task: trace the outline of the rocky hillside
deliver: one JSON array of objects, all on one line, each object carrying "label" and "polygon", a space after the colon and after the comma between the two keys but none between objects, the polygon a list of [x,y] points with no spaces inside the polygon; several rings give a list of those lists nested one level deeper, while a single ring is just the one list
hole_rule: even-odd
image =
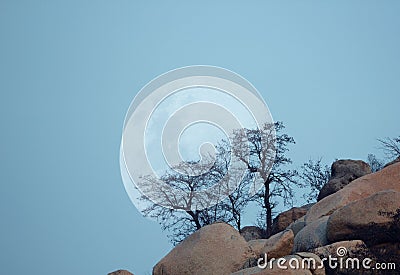
[{"label": "rocky hillside", "polygon": [[[216,223],[202,228],[191,235],[173,249],[153,267],[153,275],[213,274],[217,275],[282,274],[400,274],[400,162],[392,163],[376,173],[371,173],[370,168],[362,161],[340,160],[333,164],[332,178],[323,188],[315,204],[291,209],[280,214],[274,221],[274,235],[267,239],[261,239],[263,231],[255,227],[244,228],[242,234],[226,223]],[[110,274],[131,274],[126,271]]]}]

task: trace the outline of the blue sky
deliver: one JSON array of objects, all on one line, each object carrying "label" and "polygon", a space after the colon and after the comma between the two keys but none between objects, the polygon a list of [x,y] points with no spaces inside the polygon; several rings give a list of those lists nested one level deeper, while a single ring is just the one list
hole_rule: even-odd
[{"label": "blue sky", "polygon": [[142,217],[129,200],[122,183],[119,168],[119,148],[124,116],[133,97],[145,84],[158,75],[174,68],[196,64],[216,65],[237,72],[251,82],[264,97],[274,118],[285,122],[288,131],[297,141],[291,152],[292,159],[299,165],[310,157],[323,156],[326,163],[338,158],[363,159],[370,152],[378,153],[376,138],[399,135],[400,69],[400,3],[395,1],[217,1],[87,1],[0,1],[0,110],[1,114],[0,233],[0,264],[3,274],[103,274],[119,268],[126,268],[137,274],[145,274],[171,247],[164,233],[156,223]]}]

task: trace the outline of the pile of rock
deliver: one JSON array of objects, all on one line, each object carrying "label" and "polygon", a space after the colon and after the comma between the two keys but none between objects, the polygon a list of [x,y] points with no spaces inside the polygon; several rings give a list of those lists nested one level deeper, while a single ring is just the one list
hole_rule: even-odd
[{"label": "pile of rock", "polygon": [[310,204],[300,207],[294,207],[291,209],[287,211],[280,213],[274,220],[272,226],[272,234],[275,234],[284,230],[294,222],[297,221],[306,215],[307,211],[315,204]]},{"label": "pile of rock", "polygon": [[115,271],[107,274],[110,275],[133,275],[133,274],[126,270],[119,270]]},{"label": "pile of rock", "polygon": [[328,183],[325,184],[320,191],[317,200],[319,201],[324,198],[338,191],[343,188],[351,182],[356,179],[363,176],[371,173],[371,169],[369,165],[363,161],[359,160],[338,160],[333,163],[331,169],[331,177]]},{"label": "pile of rock", "polygon": [[[226,223],[217,223],[202,228],[188,237],[157,263],[153,270],[153,275],[213,274],[218,275],[283,274],[383,274],[376,270],[340,268],[333,268],[321,259],[331,257],[344,259],[356,258],[362,260],[367,257],[372,259],[371,267],[375,262],[386,260],[397,264],[395,274],[400,274],[400,162],[396,162],[375,173],[371,173],[368,165],[361,161],[341,160],[332,164],[332,178],[321,191],[320,199],[316,204],[288,210],[278,215],[274,222],[274,235],[266,239],[261,239],[263,231],[255,227],[247,228],[242,234]],[[316,262],[315,266],[296,267],[290,264],[302,260],[311,261]]]}]

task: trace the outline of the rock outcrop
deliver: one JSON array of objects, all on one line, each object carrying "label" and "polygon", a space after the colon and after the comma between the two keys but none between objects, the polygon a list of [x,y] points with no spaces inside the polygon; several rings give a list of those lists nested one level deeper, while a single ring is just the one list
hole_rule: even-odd
[{"label": "rock outcrop", "polygon": [[355,180],[350,183],[342,189],[318,202],[310,208],[305,217],[305,220],[307,224],[324,216],[329,216],[336,210],[350,203],[367,197],[378,192],[391,189],[400,192],[400,163],[395,163],[375,173],[369,174]]},{"label": "rock outcrop", "polygon": [[331,178],[322,188],[318,196],[318,201],[338,191],[348,184],[352,181],[367,174],[371,174],[371,169],[369,165],[363,161],[359,160],[338,160],[333,163],[331,169]]},{"label": "rock outcrop", "polygon": [[303,229],[306,225],[305,218],[305,216],[302,217],[295,221],[287,227],[287,229],[291,229],[293,232],[295,236],[296,236],[299,231]]},{"label": "rock outcrop", "polygon": [[400,155],[399,157],[392,161],[386,164],[385,164],[384,168],[393,164],[400,162]]},{"label": "rock outcrop", "polygon": [[[367,257],[372,259],[374,257],[369,251],[367,247],[363,241],[359,240],[353,240],[349,241],[343,241],[316,248],[312,252],[317,255],[322,259],[327,259],[324,261],[327,274],[369,274],[368,270],[362,269],[355,270],[350,264],[347,266],[342,266],[342,269],[338,264],[340,259],[342,259],[342,262],[346,262],[348,258],[357,259],[361,262]],[[329,264],[329,258],[335,258],[336,260],[332,261],[332,265]],[[332,268],[336,264],[336,268]]]},{"label": "rock outcrop", "polygon": [[303,259],[307,260],[309,261],[304,261],[305,264],[309,263],[310,265],[308,269],[310,270],[313,275],[326,275],[324,265],[320,257],[317,255],[313,253],[307,252],[298,252],[300,253],[295,253],[295,255],[299,256]]},{"label": "rock outcrop", "polygon": [[264,231],[260,228],[256,226],[245,226],[247,227],[243,227],[241,231],[241,234],[247,242],[248,241],[258,239],[262,239],[264,236]]},{"label": "rock outcrop", "polygon": [[[266,264],[265,268],[255,267],[244,269],[237,272],[230,274],[233,275],[285,275],[325,275],[325,270],[320,258],[316,255],[311,253],[298,253],[294,255],[288,255],[277,260],[272,260]],[[303,259],[307,259],[304,262]]]},{"label": "rock outcrop", "polygon": [[297,234],[294,239],[293,252],[297,252],[312,251],[312,249],[328,244],[326,233],[327,222],[329,217],[326,216],[319,219],[308,224],[301,230]]},{"label": "rock outcrop", "polygon": [[361,240],[351,240],[347,241],[343,241],[332,243],[331,244],[315,248],[311,251],[322,258],[328,258],[329,256],[336,257],[338,256],[338,249],[342,247],[343,247],[347,250],[345,250],[345,255],[352,256],[357,255],[360,248],[364,248],[366,247],[365,243]]},{"label": "rock outcrop", "polygon": [[335,211],[330,217],[327,224],[327,237],[330,242],[358,239],[362,240],[368,244],[376,244],[388,242],[400,242],[400,221],[395,219],[400,213],[400,193],[392,190],[385,190],[372,195],[368,197],[351,203]]},{"label": "rock outcrop", "polygon": [[[331,256],[343,261],[357,259],[361,262],[365,258],[372,259],[371,265],[381,262],[393,262],[400,268],[400,162],[396,162],[377,172],[368,174],[368,167],[361,161],[336,161],[331,172],[341,183],[335,186],[340,190],[325,197],[310,208],[293,208],[278,215],[274,222],[274,230],[279,232],[267,239],[260,239],[263,232],[259,227],[245,227],[241,234],[231,226],[224,223],[218,223],[203,227],[191,235],[178,245],[153,268],[153,275],[216,274],[248,275],[253,274],[265,275],[272,274],[312,274],[316,275],[331,274],[381,274],[377,271],[351,268],[330,267],[326,260]],[[311,259],[320,265],[324,264],[325,268],[305,267],[295,268],[289,264]],[[259,258],[270,260],[265,263],[267,268],[258,268]],[[125,273],[111,273],[109,275],[125,275]],[[282,270],[282,265],[288,267]],[[340,186],[347,180],[346,185]]]},{"label": "rock outcrop", "polygon": [[253,251],[257,256],[261,256],[267,253],[269,258],[277,258],[285,256],[291,253],[293,247],[294,237],[292,230],[286,230],[276,234],[267,239],[261,239],[249,241],[249,245]]},{"label": "rock outcrop", "polygon": [[240,270],[247,260],[255,256],[245,239],[230,225],[223,223],[217,223],[203,227],[185,239],[168,253],[153,269],[153,275],[181,275],[190,274],[207,275],[211,274],[220,275],[225,275]]},{"label": "rock outcrop", "polygon": [[289,210],[286,211],[279,214],[274,220],[272,226],[272,234],[275,234],[284,230],[292,223],[300,218],[304,216],[311,207],[314,204],[310,204],[300,207],[294,207]]},{"label": "rock outcrop", "polygon": [[133,274],[126,270],[119,270],[115,271],[107,274],[110,275],[133,275]]}]

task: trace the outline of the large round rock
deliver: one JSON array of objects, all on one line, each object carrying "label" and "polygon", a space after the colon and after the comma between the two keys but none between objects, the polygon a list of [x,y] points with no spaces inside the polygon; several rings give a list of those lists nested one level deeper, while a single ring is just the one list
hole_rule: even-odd
[{"label": "large round rock", "polygon": [[400,193],[393,190],[385,190],[368,197],[351,203],[335,211],[330,217],[327,224],[327,237],[330,242],[335,242],[339,241],[357,239],[362,240],[368,244],[375,244],[389,242],[400,242],[400,223],[399,219],[400,209]]},{"label": "large round rock", "polygon": [[326,230],[327,222],[330,216],[326,216],[308,224],[302,229],[298,232],[294,239],[293,252],[308,252],[317,247],[323,246],[329,243],[326,236]]},{"label": "large round rock", "polygon": [[252,240],[248,242],[254,253],[258,256],[267,253],[269,258],[277,258],[285,256],[290,254],[293,248],[294,235],[292,230],[285,230],[274,235],[267,239],[262,239]]},{"label": "large round rock", "polygon": [[350,203],[370,196],[378,192],[390,189],[400,192],[400,162],[391,165],[375,173],[369,174],[355,180],[350,183],[342,189],[335,193],[323,199],[312,206],[305,216],[305,220],[307,224],[318,219],[323,216],[331,215],[336,210]]},{"label": "large round rock", "polygon": [[242,227],[241,234],[244,238],[247,241],[259,239],[262,239],[264,236],[264,231],[260,228],[256,226],[247,226],[243,228]]},{"label": "large round rock", "polygon": [[286,211],[281,213],[274,219],[272,227],[272,234],[275,234],[284,230],[292,223],[297,220],[304,216],[311,207],[314,204],[310,204],[300,207],[294,207],[289,210]]},{"label": "large round rock", "polygon": [[216,223],[204,227],[194,233],[188,237],[167,254],[153,269],[153,275],[179,275],[190,274],[205,275],[213,274],[218,275],[229,274],[241,269],[247,259],[256,257],[243,237],[230,225],[223,223]]},{"label": "large round rock", "polygon": [[338,160],[333,163],[331,169],[331,178],[322,188],[318,196],[318,201],[338,191],[348,184],[352,181],[358,178],[371,173],[371,169],[369,165],[363,161],[359,160]]}]

